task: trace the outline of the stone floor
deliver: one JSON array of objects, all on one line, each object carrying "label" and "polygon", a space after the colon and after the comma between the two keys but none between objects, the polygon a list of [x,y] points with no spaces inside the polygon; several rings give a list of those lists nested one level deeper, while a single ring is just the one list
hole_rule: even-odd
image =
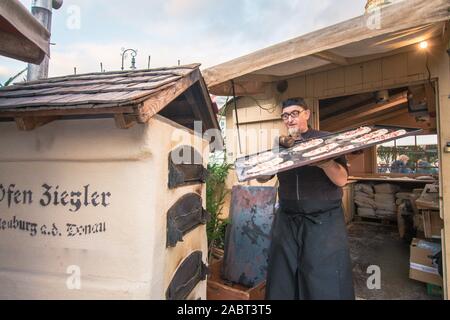
[{"label": "stone floor", "polygon": [[[353,222],[348,227],[351,257],[353,262],[353,268],[355,291],[357,299],[409,300],[426,300],[439,299],[439,297],[434,297],[427,295],[427,291],[426,284],[413,280],[409,279],[409,244],[400,238],[396,227],[392,226],[365,222]],[[372,265],[380,266],[381,276],[381,289],[369,289],[367,286],[367,279],[372,275],[367,272],[367,268]]]}]

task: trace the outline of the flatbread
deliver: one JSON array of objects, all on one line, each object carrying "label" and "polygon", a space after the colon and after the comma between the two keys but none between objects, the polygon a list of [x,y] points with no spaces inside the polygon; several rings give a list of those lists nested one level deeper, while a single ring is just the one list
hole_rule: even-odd
[{"label": "flatbread", "polygon": [[266,172],[268,173],[271,172],[277,171],[279,170],[293,165],[295,163],[291,160],[285,162],[275,166],[271,168],[269,169],[271,170],[266,170],[259,173],[262,175]]},{"label": "flatbread", "polygon": [[363,143],[369,140],[373,139],[377,137],[388,133],[388,130],[386,129],[380,129],[373,132],[363,135],[362,137],[351,140],[351,143]]},{"label": "flatbread", "polygon": [[244,165],[247,166],[254,166],[258,164],[258,163],[262,163],[271,160],[275,155],[273,152],[269,151],[270,152],[265,152],[258,155],[253,156],[244,162]]},{"label": "flatbread", "polygon": [[365,126],[363,127],[357,128],[357,129],[345,132],[337,136],[336,139],[339,140],[353,139],[354,138],[362,135],[371,132],[372,129],[369,127]]},{"label": "flatbread", "polygon": [[293,152],[297,152],[312,148],[313,147],[320,145],[325,140],[321,139],[312,139],[314,140],[307,141],[299,144],[291,149]]},{"label": "flatbread", "polygon": [[401,129],[384,135],[379,136],[366,142],[367,144],[376,143],[380,141],[381,141],[393,138],[406,134],[406,130]]},{"label": "flatbread", "polygon": [[324,146],[311,151],[303,154],[302,156],[305,157],[311,157],[315,156],[319,154],[328,152],[333,149],[339,146],[339,144],[337,143],[331,143]]},{"label": "flatbread", "polygon": [[249,175],[255,174],[261,171],[266,170],[279,164],[283,162],[284,160],[283,158],[279,157],[273,159],[263,163],[261,163],[252,168],[248,170],[247,170],[246,174]]},{"label": "flatbread", "polygon": [[319,158],[325,157],[330,155],[335,154],[342,152],[343,152],[354,149],[356,147],[353,145],[346,145],[348,146],[340,147],[339,147],[325,154],[322,154],[318,156],[310,158],[312,159],[310,160],[315,160]]}]

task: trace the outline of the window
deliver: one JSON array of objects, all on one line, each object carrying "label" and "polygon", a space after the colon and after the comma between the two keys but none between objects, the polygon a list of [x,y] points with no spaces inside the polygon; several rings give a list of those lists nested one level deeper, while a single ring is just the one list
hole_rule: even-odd
[{"label": "window", "polygon": [[437,135],[426,135],[410,136],[385,143],[381,145],[377,146],[377,169],[378,173],[391,173],[414,174],[437,174],[439,169],[438,156]]}]

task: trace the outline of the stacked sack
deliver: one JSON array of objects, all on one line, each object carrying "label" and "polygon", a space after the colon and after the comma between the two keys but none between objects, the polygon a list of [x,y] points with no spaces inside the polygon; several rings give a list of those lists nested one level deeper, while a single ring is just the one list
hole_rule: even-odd
[{"label": "stacked sack", "polygon": [[367,183],[358,183],[354,185],[354,201],[357,206],[357,212],[359,216],[364,217],[376,217],[375,213],[376,207],[374,197],[374,191],[372,185]]},{"label": "stacked sack", "polygon": [[400,188],[396,185],[391,184],[387,183],[381,183],[383,184],[378,184],[374,186],[375,191],[374,200],[376,209],[375,212],[376,217],[381,218],[389,218],[396,219],[397,215],[396,194]]},{"label": "stacked sack", "polygon": [[387,218],[396,219],[398,213],[396,201],[396,194],[399,190],[398,186],[393,184],[385,183],[374,185],[367,183],[357,183],[354,187],[354,201],[357,206],[357,214],[362,217],[377,218]]}]

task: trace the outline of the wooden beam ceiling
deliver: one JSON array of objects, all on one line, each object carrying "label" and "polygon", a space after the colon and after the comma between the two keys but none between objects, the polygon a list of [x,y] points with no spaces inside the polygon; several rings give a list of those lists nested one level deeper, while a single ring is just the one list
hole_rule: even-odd
[{"label": "wooden beam ceiling", "polygon": [[405,108],[405,105],[408,101],[407,94],[405,91],[404,93],[394,96],[388,101],[384,103],[373,103],[347,111],[332,117],[326,119],[320,122],[321,128],[332,131],[341,130],[342,128],[358,126],[361,123],[366,123],[371,120],[380,116],[384,116],[391,112],[397,111],[402,108]]},{"label": "wooden beam ceiling", "polygon": [[361,103],[368,102],[374,98],[374,93],[370,92],[346,97],[332,104],[325,107],[320,106],[320,117],[323,121],[329,117],[341,112],[346,109],[355,106],[362,104]]}]

